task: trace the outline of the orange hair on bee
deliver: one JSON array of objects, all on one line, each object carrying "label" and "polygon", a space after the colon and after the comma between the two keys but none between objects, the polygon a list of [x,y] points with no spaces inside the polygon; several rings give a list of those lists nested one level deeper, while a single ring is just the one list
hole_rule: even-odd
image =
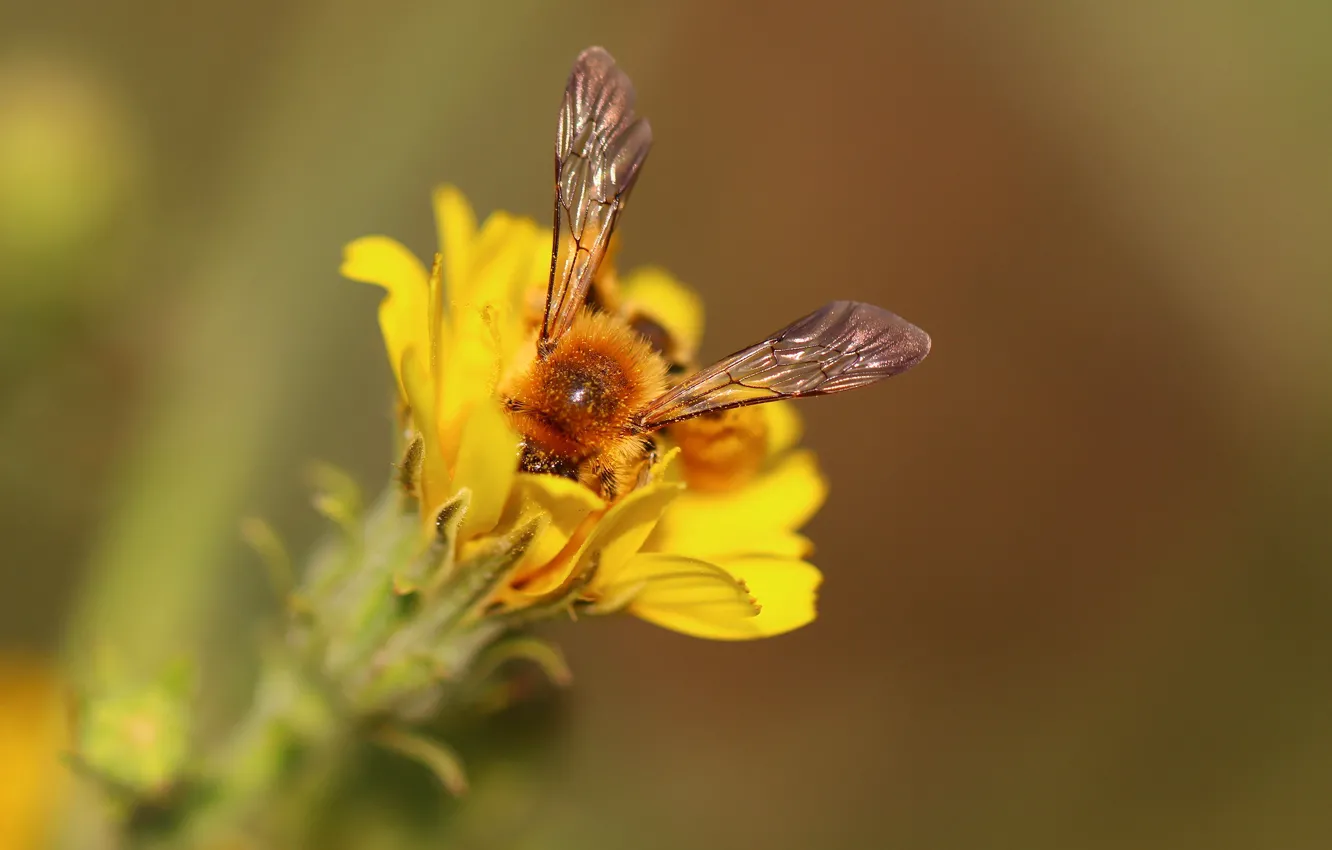
[{"label": "orange hair on bee", "polygon": [[510,382],[504,393],[515,427],[527,440],[553,454],[579,462],[599,456],[603,466],[615,472],[639,455],[641,442],[635,435],[632,416],[665,390],[667,365],[639,335],[614,316],[583,310],[566,333],[560,335],[547,355],[533,359],[527,368]]}]

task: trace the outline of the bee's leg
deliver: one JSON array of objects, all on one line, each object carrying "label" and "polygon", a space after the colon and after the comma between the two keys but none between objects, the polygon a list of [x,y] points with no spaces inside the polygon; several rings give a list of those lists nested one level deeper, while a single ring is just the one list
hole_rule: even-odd
[{"label": "bee's leg", "polygon": [[576,461],[546,452],[527,438],[522,441],[518,469],[523,472],[554,475],[576,481],[580,480],[579,467]]},{"label": "bee's leg", "polygon": [[518,469],[523,472],[534,473],[540,473],[545,471],[546,460],[527,438],[521,440]]},{"label": "bee's leg", "polygon": [[650,481],[652,468],[656,463],[659,457],[658,445],[654,437],[650,435],[646,435],[641,438],[640,447],[643,455],[643,459],[639,471],[636,486],[643,486]]},{"label": "bee's leg", "polygon": [[503,398],[503,406],[507,411],[515,413],[522,412],[528,409],[526,404],[520,400],[515,398],[507,396]]},{"label": "bee's leg", "polygon": [[606,464],[599,457],[590,460],[590,470],[596,478],[600,486],[602,498],[609,502],[613,502],[618,494],[618,481],[614,470]]}]

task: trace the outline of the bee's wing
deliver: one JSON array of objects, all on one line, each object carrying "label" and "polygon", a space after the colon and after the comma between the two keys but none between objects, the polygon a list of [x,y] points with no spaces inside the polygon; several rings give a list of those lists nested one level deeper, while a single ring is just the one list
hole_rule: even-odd
[{"label": "bee's wing", "polygon": [[834,393],[859,387],[902,373],[924,359],[932,345],[927,333],[892,313],[871,304],[836,300],[765,339],[702,370],[656,399],[639,417],[638,423],[646,432],[705,413],[786,398]]},{"label": "bee's wing", "polygon": [[555,156],[555,197],[551,272],[540,342],[548,343],[566,332],[586,298],[588,288],[608,246],[616,222],[653,141],[649,122],[636,116],[633,110],[635,95],[631,81],[604,49],[592,46],[578,56],[569,79],[559,117]]}]

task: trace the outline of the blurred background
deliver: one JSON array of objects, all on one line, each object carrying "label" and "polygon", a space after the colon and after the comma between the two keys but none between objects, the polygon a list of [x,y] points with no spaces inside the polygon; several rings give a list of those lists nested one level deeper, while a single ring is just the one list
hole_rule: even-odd
[{"label": "blurred background", "polygon": [[[393,233],[423,256],[434,249],[429,189],[456,182],[483,213],[502,208],[547,219],[555,112],[571,60],[587,44],[605,44],[633,77],[658,141],[623,224],[623,264],[659,263],[702,292],[710,309],[705,356],[722,355],[834,296],[879,302],[929,330],[936,347],[923,367],[881,388],[806,404],[807,442],[820,451],[833,494],[810,530],[826,580],[817,624],[753,645],[703,643],[624,618],[555,630],[577,675],[547,767],[536,777],[512,771],[524,805],[476,804],[466,848],[1324,848],[1332,841],[1332,399],[1331,111],[1332,18],[1319,3],[1066,4],[1053,2],[708,3],[371,3],[366,0],[0,3],[0,678],[11,752],[53,709],[45,696],[54,664],[110,643],[145,668],[171,652],[199,652],[219,719],[242,702],[253,636],[274,608],[236,530],[241,516],[265,515],[300,552],[319,532],[301,472],[310,459],[334,461],[377,489],[389,468],[391,382],[374,314],[379,292],[337,277],[342,244],[365,233]],[[40,807],[65,792],[36,767],[28,789]]]}]

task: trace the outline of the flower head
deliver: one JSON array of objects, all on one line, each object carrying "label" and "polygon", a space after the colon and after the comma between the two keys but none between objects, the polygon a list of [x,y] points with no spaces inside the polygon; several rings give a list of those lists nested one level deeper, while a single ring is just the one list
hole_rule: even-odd
[{"label": "flower head", "polygon": [[[668,433],[660,457],[629,490],[610,500],[569,477],[518,471],[522,442],[498,395],[506,379],[533,364],[550,261],[550,236],[529,219],[495,212],[481,225],[459,191],[447,186],[434,193],[441,248],[430,270],[397,241],[379,236],[362,238],[347,246],[342,274],[386,289],[379,320],[398,388],[403,436],[403,481],[418,505],[425,540],[436,532],[442,509],[466,499],[452,540],[457,564],[519,528],[534,528],[520,558],[493,590],[491,607],[507,612],[544,611],[555,602],[598,614],[622,609],[665,627],[706,638],[741,639],[780,634],[812,621],[819,572],[804,560],[811,545],[798,531],[825,499],[825,485],[812,454],[794,449],[800,430],[796,413],[783,403],[729,411]],[[661,334],[672,362],[691,362],[703,329],[698,297],[659,268],[618,275],[608,255],[598,278],[607,325],[619,333],[650,327]]]}]

